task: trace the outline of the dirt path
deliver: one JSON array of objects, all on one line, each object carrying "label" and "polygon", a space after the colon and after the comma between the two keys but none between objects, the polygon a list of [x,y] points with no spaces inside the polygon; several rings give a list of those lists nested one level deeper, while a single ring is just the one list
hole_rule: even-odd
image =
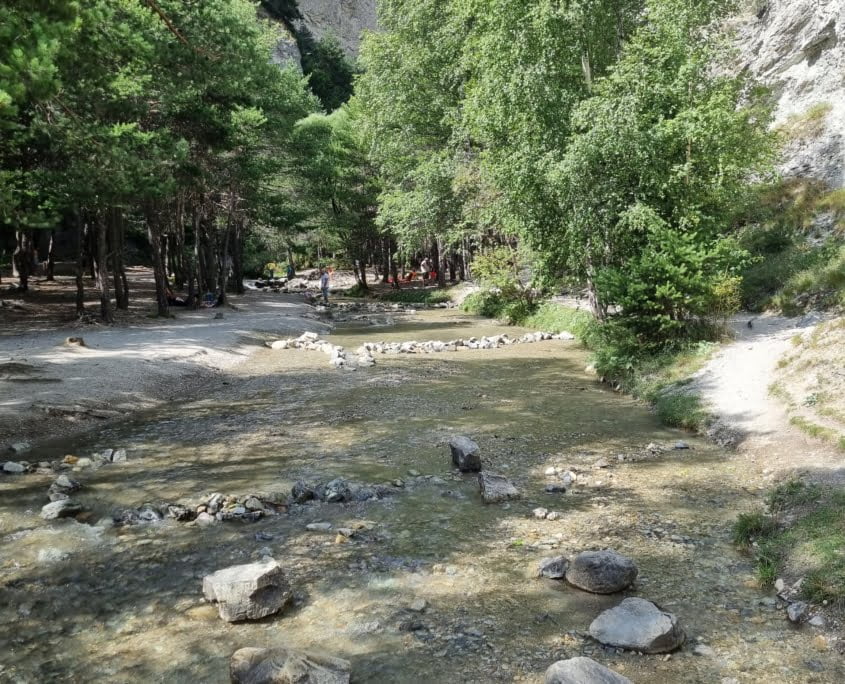
[{"label": "dirt path", "polygon": [[[328,325],[307,317],[314,311],[299,296],[257,292],[248,292],[234,300],[235,307],[178,312],[176,318],[161,322],[140,321],[124,327],[66,326],[0,336],[0,445],[70,434],[100,421],[142,409],[176,396],[197,380],[242,362],[269,337],[311,330],[322,333]],[[70,336],[82,336],[85,346],[66,345],[64,340]]]},{"label": "dirt path", "polygon": [[757,316],[746,315],[733,320],[732,327],[737,339],[726,346],[696,375],[691,388],[700,394],[710,413],[717,418],[712,434],[717,438],[736,443],[740,452],[774,479],[797,471],[836,481],[845,479],[841,454],[824,442],[806,436],[790,424],[786,406],[769,391],[777,376],[778,361],[792,348],[791,337],[811,331],[822,319],[816,314],[794,319],[766,314]]}]

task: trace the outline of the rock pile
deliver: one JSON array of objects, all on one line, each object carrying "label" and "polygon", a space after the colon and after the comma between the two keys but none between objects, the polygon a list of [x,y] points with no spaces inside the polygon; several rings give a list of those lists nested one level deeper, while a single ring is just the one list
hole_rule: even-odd
[{"label": "rock pile", "polygon": [[368,367],[376,364],[374,354],[409,354],[451,352],[481,349],[494,349],[504,346],[537,342],[554,339],[565,340],[573,340],[575,336],[567,332],[556,334],[545,332],[527,333],[518,338],[511,338],[506,334],[478,338],[458,339],[449,341],[368,342],[360,346],[354,354],[348,355],[344,348],[319,339],[317,333],[307,332],[298,337],[276,340],[266,344],[274,350],[297,349],[319,351],[328,355],[332,366],[337,368],[350,367]]}]

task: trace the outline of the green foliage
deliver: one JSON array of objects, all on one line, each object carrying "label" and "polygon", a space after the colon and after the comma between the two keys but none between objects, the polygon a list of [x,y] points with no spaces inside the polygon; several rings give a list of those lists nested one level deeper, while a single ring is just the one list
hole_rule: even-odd
[{"label": "green foliage", "polygon": [[700,396],[678,392],[677,393],[667,394],[658,397],[655,403],[655,410],[662,423],[668,426],[681,428],[693,431],[701,431],[706,426],[709,416],[703,408]]},{"label": "green foliage", "polygon": [[571,268],[593,283],[600,310],[611,313],[642,340],[661,340],[692,336],[690,323],[707,317],[714,309],[714,292],[720,282],[736,275],[749,256],[728,234],[737,207],[742,205],[749,175],[766,170],[771,158],[772,140],[765,130],[766,112],[755,102],[744,106],[744,89],[741,79],[713,76],[709,70],[716,51],[701,28],[725,6],[719,2],[690,3],[669,0],[649,3],[648,21],[632,38],[608,76],[596,84],[594,95],[579,106],[574,115],[576,131],[564,158],[550,176],[557,189],[565,216],[557,249],[548,253],[554,265]]},{"label": "green foliage", "polygon": [[791,522],[783,530],[778,526],[774,518],[758,512],[740,515],[734,526],[734,543],[753,550],[761,583],[771,583],[787,569],[804,577],[801,590],[805,599],[817,601],[845,602],[845,557],[841,551],[845,543],[845,493],[840,489],[825,491],[816,485],[791,481],[778,487],[767,496],[767,503],[775,514],[789,513]]},{"label": "green foliage", "polygon": [[404,289],[402,290],[395,290],[382,294],[379,298],[385,301],[397,303],[412,304],[420,304],[431,305],[451,302],[451,297],[448,291],[444,290],[418,289]]},{"label": "green foliage", "polygon": [[466,312],[472,314],[490,318],[500,318],[503,314],[505,303],[497,292],[487,290],[482,290],[472,293],[465,297],[461,305],[461,309]]},{"label": "green foliage", "polygon": [[739,515],[733,527],[733,540],[736,545],[743,546],[749,546],[755,542],[772,536],[777,530],[777,525],[770,517],[760,512],[744,513]]},{"label": "green foliage", "polygon": [[822,249],[816,249],[808,254],[804,263],[809,265],[803,269],[792,274],[785,282],[780,290],[772,299],[772,303],[787,314],[795,314],[809,308],[845,307],[845,247],[836,241],[831,241]]},{"label": "green foliage", "polygon": [[581,341],[586,344],[593,334],[597,325],[593,316],[587,311],[567,307],[548,301],[541,304],[533,314],[521,321],[520,325],[536,330],[546,331],[553,333],[568,332],[574,335]]},{"label": "green foliage", "polygon": [[300,52],[303,72],[309,77],[309,85],[312,91],[318,98],[327,112],[331,112],[349,101],[353,93],[353,82],[355,74],[355,66],[346,56],[337,38],[329,33],[316,41],[307,29],[299,29],[296,35],[297,42]]},{"label": "green foliage", "polygon": [[766,495],[766,504],[770,512],[776,515],[792,508],[817,502],[821,494],[819,486],[815,484],[805,482],[798,479],[792,479],[777,486]]}]

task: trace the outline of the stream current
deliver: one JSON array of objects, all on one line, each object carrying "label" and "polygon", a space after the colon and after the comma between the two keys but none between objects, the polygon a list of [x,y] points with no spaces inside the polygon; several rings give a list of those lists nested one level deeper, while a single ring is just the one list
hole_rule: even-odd
[{"label": "stream current", "polygon": [[[230,653],[244,646],[287,646],[350,659],[355,682],[541,682],[545,667],[562,658],[587,654],[637,682],[836,682],[845,680],[842,657],[823,648],[812,628],[792,629],[777,598],[757,588],[749,559],[731,547],[730,527],[737,514],[758,504],[767,483],[745,457],[661,426],[642,404],[609,391],[584,370],[588,356],[575,342],[549,341],[494,349],[427,354],[377,355],[375,367],[335,371],[320,352],[261,349],[239,366],[205,385],[200,395],[67,442],[48,444],[37,453],[39,462],[91,454],[109,448],[127,449],[128,461],[67,471],[84,486],[73,498],[87,509],[78,520],[42,521],[38,515],[53,477],[39,474],[0,477],[0,682],[227,682]],[[116,526],[109,523],[114,510],[220,493],[287,492],[296,480],[327,481],[336,477],[370,484],[399,483],[395,495],[366,503],[304,505],[254,523],[225,522],[205,527],[168,520],[155,524]],[[226,624],[202,597],[201,577],[223,567],[257,560],[268,552],[284,567],[296,599],[283,613],[254,623]],[[590,621],[626,596],[642,596],[679,615],[689,643],[671,656],[644,656],[603,647],[588,637]],[[540,558],[610,547],[635,559],[641,575],[624,595],[598,596],[535,575]],[[444,309],[420,312],[391,327],[339,325],[328,339],[351,350],[366,341],[443,340],[521,331]],[[479,443],[486,468],[505,474],[521,490],[522,498],[503,505],[483,505],[475,476],[452,472],[447,442],[460,433]],[[578,477],[567,493],[546,493],[545,486],[561,479],[546,472],[555,467]],[[357,530],[345,544],[332,532],[308,531],[314,521]],[[538,520],[531,513],[537,506],[561,513],[557,520]],[[673,449],[679,439],[691,448]]]}]

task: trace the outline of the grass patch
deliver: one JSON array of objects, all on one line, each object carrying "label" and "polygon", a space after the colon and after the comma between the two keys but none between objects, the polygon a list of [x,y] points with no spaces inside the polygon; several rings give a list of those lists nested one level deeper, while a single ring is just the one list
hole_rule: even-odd
[{"label": "grass patch", "polygon": [[774,520],[762,512],[740,514],[733,527],[733,540],[735,545],[746,547],[750,546],[754,543],[763,539],[767,539],[777,532],[777,526]]},{"label": "grass patch", "polygon": [[832,243],[816,251],[812,264],[789,277],[781,289],[772,299],[772,304],[788,315],[795,315],[811,308],[831,308],[845,305],[845,245]]},{"label": "grass patch", "polygon": [[675,393],[658,397],[654,403],[656,412],[661,421],[668,426],[682,428],[695,431],[702,431],[707,425],[709,416],[702,406],[700,397],[692,394]]},{"label": "grass patch", "polygon": [[451,296],[447,290],[437,289],[408,289],[406,290],[395,290],[385,293],[379,297],[381,300],[395,303],[416,304],[426,304],[430,305],[451,302]]},{"label": "grass patch", "polygon": [[778,132],[787,140],[804,140],[818,137],[823,131],[827,117],[833,108],[829,102],[820,102],[811,106],[805,111],[799,114],[794,114],[788,117],[786,121],[777,128]]},{"label": "grass patch", "polygon": [[806,483],[796,479],[780,484],[767,495],[765,500],[767,506],[772,513],[777,514],[789,509],[817,502],[820,498],[821,492],[818,485]]},{"label": "grass patch", "polygon": [[790,423],[798,428],[806,434],[812,437],[834,443],[839,443],[841,440],[839,433],[835,430],[812,422],[801,416],[791,416]]},{"label": "grass patch", "polygon": [[587,311],[567,307],[551,302],[545,302],[538,307],[536,311],[522,321],[521,325],[546,332],[554,333],[569,332],[574,335],[580,340],[584,341],[588,338],[595,323],[593,316]]},{"label": "grass patch", "polygon": [[[763,585],[773,583],[776,578],[787,572],[792,574],[794,580],[805,577],[800,589],[804,598],[815,602],[828,601],[845,604],[845,490],[824,490],[819,486],[794,480],[776,487],[767,497],[767,503],[773,515],[759,512],[740,514],[733,528],[733,542],[754,553],[758,579]],[[780,528],[774,517],[790,512],[792,521],[788,527]]]}]

